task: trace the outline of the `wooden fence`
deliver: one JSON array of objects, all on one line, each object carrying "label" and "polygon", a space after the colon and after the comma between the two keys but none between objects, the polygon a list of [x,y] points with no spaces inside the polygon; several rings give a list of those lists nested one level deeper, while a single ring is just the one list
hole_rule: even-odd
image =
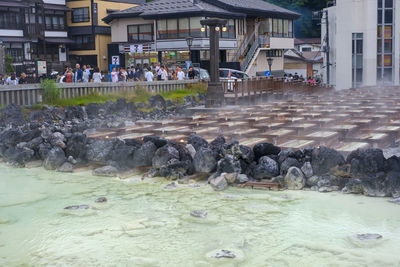
[{"label": "wooden fence", "polygon": [[[71,98],[83,96],[86,96],[93,93],[104,94],[116,93],[123,91],[133,91],[138,88],[144,88],[150,93],[158,93],[174,91],[186,88],[186,85],[200,83],[196,80],[186,80],[184,81],[173,81],[141,82],[111,83],[107,82],[101,83],[69,83],[57,84],[61,89],[61,98]],[[42,102],[42,89],[41,84],[24,84],[26,85],[4,86],[0,86],[0,106],[4,106],[13,103],[20,105],[27,106],[37,104]]]},{"label": "wooden fence", "polygon": [[333,89],[333,87],[322,85],[310,85],[306,82],[297,81],[285,82],[284,78],[276,78],[258,77],[246,80],[224,81],[222,83],[224,90],[225,94],[230,94],[234,96],[236,105],[238,102],[238,98],[247,96],[250,102],[251,95],[257,96],[266,93],[286,93],[297,94],[295,93],[307,94],[325,91]]}]

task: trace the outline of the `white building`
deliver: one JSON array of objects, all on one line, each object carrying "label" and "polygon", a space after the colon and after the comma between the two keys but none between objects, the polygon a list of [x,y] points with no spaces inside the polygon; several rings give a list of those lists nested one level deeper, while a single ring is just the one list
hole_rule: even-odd
[{"label": "white building", "polygon": [[[324,10],[321,22],[321,32],[324,60],[324,82],[333,85],[338,89],[344,89],[363,86],[388,85],[399,85],[400,71],[399,72],[400,64],[400,0],[336,0],[336,5],[328,8]],[[327,28],[329,32],[327,35]]]}]

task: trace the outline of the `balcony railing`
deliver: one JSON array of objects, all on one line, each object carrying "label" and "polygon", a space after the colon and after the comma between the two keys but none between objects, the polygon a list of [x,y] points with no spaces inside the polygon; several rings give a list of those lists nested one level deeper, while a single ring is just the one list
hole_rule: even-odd
[{"label": "balcony railing", "polygon": [[24,28],[24,36],[29,37],[33,37],[44,36],[43,30],[42,29],[42,25],[38,24],[25,24],[23,30]]}]

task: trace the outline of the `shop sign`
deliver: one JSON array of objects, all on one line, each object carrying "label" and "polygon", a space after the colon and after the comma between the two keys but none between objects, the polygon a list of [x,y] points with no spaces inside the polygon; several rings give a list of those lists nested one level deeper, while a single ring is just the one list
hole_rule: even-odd
[{"label": "shop sign", "polygon": [[47,74],[47,68],[46,61],[37,61],[37,68],[38,76],[45,75]]},{"label": "shop sign", "polygon": [[115,65],[120,65],[120,57],[118,56],[112,56],[112,64]]}]

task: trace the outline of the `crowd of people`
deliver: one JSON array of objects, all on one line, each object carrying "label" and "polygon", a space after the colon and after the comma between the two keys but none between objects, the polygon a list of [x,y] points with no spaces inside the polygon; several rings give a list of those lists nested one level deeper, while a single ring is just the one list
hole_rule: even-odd
[{"label": "crowd of people", "polygon": [[1,73],[0,76],[0,85],[10,85],[27,84],[28,82],[28,81],[26,73],[22,72],[18,78],[16,73],[10,73],[10,74],[5,76],[5,78]]},{"label": "crowd of people", "polygon": [[319,85],[323,82],[322,81],[318,75],[314,80],[314,78],[310,76],[306,79],[301,75],[299,76],[297,72],[294,75],[290,74],[289,75],[285,74],[284,75],[285,82],[304,82],[311,86]]},{"label": "crowd of people", "polygon": [[177,80],[196,79],[197,75],[192,66],[185,72],[180,66],[176,66],[176,71],[175,69],[171,71],[165,66],[158,62],[157,66],[141,67],[141,65],[127,67],[113,68],[109,74],[106,74],[100,71],[98,67],[93,68],[89,65],[83,65],[81,69],[80,64],[76,64],[74,69],[66,67],[65,72],[60,74],[57,79],[57,82],[62,83],[68,83],[91,82],[97,83],[104,82],[126,82],[149,81],[147,82],[156,81]]}]

